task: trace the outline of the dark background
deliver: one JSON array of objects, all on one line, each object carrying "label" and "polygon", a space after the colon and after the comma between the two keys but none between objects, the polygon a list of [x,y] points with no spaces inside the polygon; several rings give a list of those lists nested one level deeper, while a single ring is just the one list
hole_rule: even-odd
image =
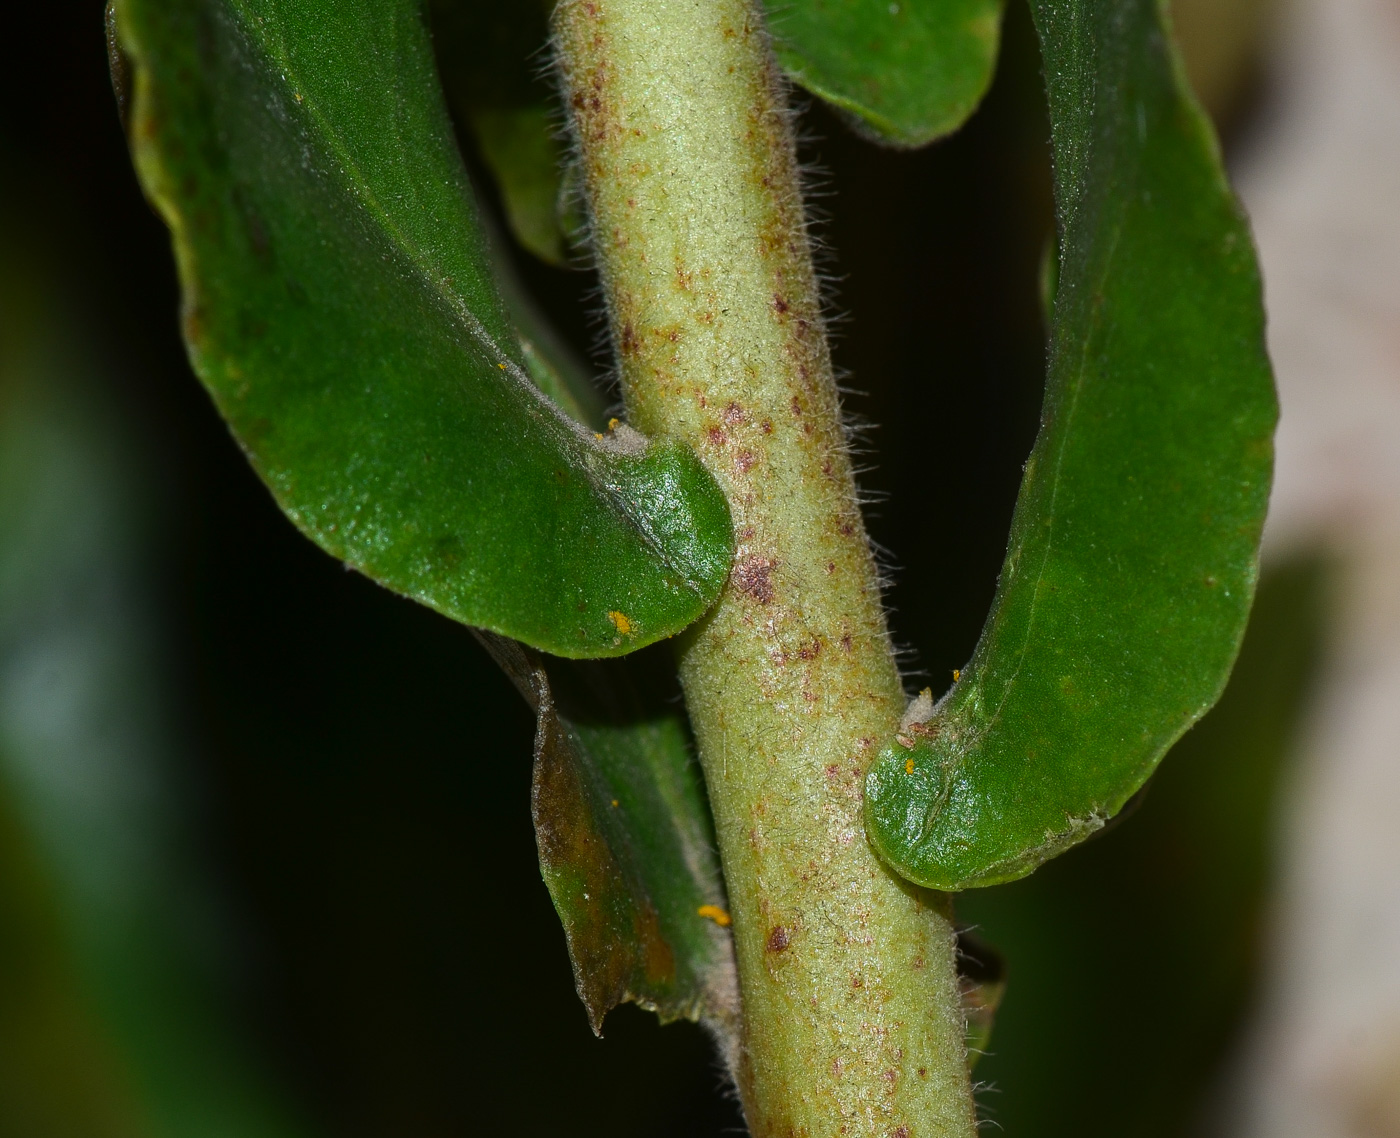
[{"label": "dark background", "polygon": [[[528,812],[531,716],[466,631],[345,571],[293,532],[254,477],[189,370],[177,332],[177,293],[167,237],[134,180],[107,78],[100,0],[57,0],[8,15],[0,146],[6,225],[24,230],[85,317],[91,346],[109,363],[108,405],[142,452],[158,541],[151,557],[206,861],[239,918],[241,962],[232,1001],[273,1076],[326,1135],[451,1136],[489,1133],[709,1136],[741,1127],[700,1031],[620,1008],[595,1041],[574,992],[562,934],[538,874]],[[1048,144],[1034,40],[1023,8],[1012,5],[997,82],[981,111],[956,137],[914,155],[884,151],[858,139],[821,108],[803,115],[804,153],[817,191],[839,365],[849,375],[848,411],[862,423],[871,525],[892,576],[890,615],[913,681],[941,687],[970,653],[992,595],[1021,468],[1036,429],[1045,346],[1036,278],[1051,225]],[[1316,642],[1321,575],[1299,564],[1267,579],[1249,644],[1224,705],[1178,747],[1135,818],[1021,883],[964,897],[959,912],[1008,956],[1011,984],[989,1056],[977,1069],[985,1112],[1016,1136],[1189,1134],[1208,1114],[1256,974],[1268,864],[1269,804]],[[589,274],[546,268],[520,253],[522,272],[582,351],[597,335]]]}]

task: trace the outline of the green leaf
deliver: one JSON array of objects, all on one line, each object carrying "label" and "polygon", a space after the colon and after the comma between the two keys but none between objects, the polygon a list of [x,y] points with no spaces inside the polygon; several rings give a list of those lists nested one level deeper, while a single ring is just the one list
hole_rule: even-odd
[{"label": "green leaf", "polygon": [[[647,710],[628,671],[633,662],[589,665],[571,675],[506,639],[482,634],[482,642],[537,712],[532,808],[542,873],[564,927],[577,986],[594,1031],[599,1033],[607,1011],[628,1000],[657,1012],[663,1022],[681,1017],[704,1021],[719,1037],[728,1057],[736,1055],[737,979],[721,874],[700,773],[690,753],[681,717]],[[588,709],[576,718],[561,714],[560,701],[569,699],[572,680],[574,703]]]},{"label": "green leaf", "polygon": [[291,519],[325,550],[376,580],[459,620],[501,632],[564,657],[622,654],[685,628],[713,602],[727,574],[733,536],[723,495],[689,450],[626,430],[595,436],[561,414],[531,383],[517,335],[502,303],[440,92],[419,2],[406,0],[118,0],[116,25],[135,74],[130,140],[146,191],[171,226],[184,289],[184,328],[193,363],[251,460]]},{"label": "green leaf", "polygon": [[997,54],[1003,0],[766,0],[777,56],[786,73],[806,90],[848,113],[857,129],[881,141],[904,147],[919,147],[957,129],[971,115],[990,85]]},{"label": "green leaf", "polygon": [[482,155],[498,182],[508,224],[523,247],[549,264],[562,265],[568,261],[568,242],[560,220],[560,186],[565,150],[555,136],[555,113],[547,104],[519,108],[482,108],[472,111],[471,121]]},{"label": "green leaf", "polygon": [[1165,752],[1219,697],[1239,647],[1255,586],[1258,542],[1269,491],[1276,401],[1265,351],[1259,277],[1247,227],[1224,179],[1212,131],[1186,89],[1155,0],[1033,0],[1047,78],[1055,154],[1061,251],[1043,423],[1023,479],[996,599],[972,660],[938,707],[914,705],[897,740],[879,754],[867,780],[867,834],[896,871],[927,887],[959,889],[1015,879],[1102,826],[1148,778]]},{"label": "green leaf", "polygon": [[528,374],[537,387],[572,418],[596,431],[603,431],[607,422],[606,405],[588,367],[552,326],[525,288],[499,234],[492,232],[491,242],[498,287],[517,327],[517,335]]}]

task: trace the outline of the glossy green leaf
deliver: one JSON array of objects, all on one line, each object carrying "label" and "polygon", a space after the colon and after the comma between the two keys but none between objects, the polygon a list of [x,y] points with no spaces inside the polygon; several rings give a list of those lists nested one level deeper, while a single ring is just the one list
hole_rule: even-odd
[{"label": "glossy green leaf", "polygon": [[606,411],[607,406],[587,366],[555,330],[527,292],[499,236],[493,236],[492,242],[498,285],[514,321],[527,371],[535,385],[572,418],[598,432],[604,431],[609,420]]},{"label": "glossy green leaf", "polygon": [[857,129],[883,142],[915,148],[954,131],[971,115],[990,85],[997,54],[1003,0],[766,0],[778,60],[791,78],[811,93],[847,112]]},{"label": "glossy green leaf", "polygon": [[689,449],[645,440],[627,429],[597,437],[561,414],[530,381],[520,344],[498,293],[437,80],[420,4],[408,0],[118,0],[116,26],[135,75],[130,138],[145,189],[172,228],[184,291],[184,328],[193,363],[256,467],[292,520],[325,550],[378,581],[456,618],[570,657],[619,655],[684,628],[711,604],[727,575],[732,536],[724,497]]},{"label": "glossy green leaf", "polygon": [[1061,239],[1043,424],[1024,476],[996,599],[973,658],[938,708],[913,706],[899,737],[881,753],[868,776],[866,822],[870,840],[895,870],[928,887],[958,889],[1014,879],[1098,829],[1147,779],[1165,752],[1218,698],[1236,656],[1254,591],[1258,542],[1269,491],[1276,403],[1264,345],[1260,284],[1248,229],[1224,179],[1212,130],[1186,91],[1155,0],[1033,0],[1049,89]]},{"label": "glossy green leaf", "polygon": [[[532,808],[542,873],[564,927],[577,987],[596,1033],[609,1009],[627,1000],[657,1012],[663,1021],[683,1017],[707,1022],[732,1058],[738,1021],[736,973],[721,876],[703,784],[680,717],[646,709],[624,664],[586,665],[584,673],[562,674],[559,662],[550,666],[511,640],[483,635],[482,641],[537,712]],[[581,711],[565,716],[559,705],[571,696]]]}]

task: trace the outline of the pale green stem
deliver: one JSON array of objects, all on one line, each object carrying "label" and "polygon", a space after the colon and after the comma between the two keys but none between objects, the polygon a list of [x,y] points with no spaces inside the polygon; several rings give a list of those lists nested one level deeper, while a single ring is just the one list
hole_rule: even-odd
[{"label": "pale green stem", "polygon": [[733,916],[744,1025],[737,1075],[750,1128],[757,1137],[929,1138],[975,1133],[947,899],[905,886],[880,864],[865,840],[861,816],[863,777],[869,760],[894,731],[905,704],[881,607],[877,574],[859,512],[820,311],[783,91],[758,9],[746,0],[562,0],[555,24],[629,417],[645,433],[682,438],[694,446],[729,495],[738,545],[731,579],[716,609],[682,642],[681,675],[710,793]]}]

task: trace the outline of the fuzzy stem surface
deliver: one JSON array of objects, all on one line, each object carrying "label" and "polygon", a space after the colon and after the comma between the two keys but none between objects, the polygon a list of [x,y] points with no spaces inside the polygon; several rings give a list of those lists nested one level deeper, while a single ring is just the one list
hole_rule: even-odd
[{"label": "fuzzy stem surface", "polygon": [[744,1023],[737,1074],[749,1126],[757,1138],[969,1138],[975,1131],[948,899],[911,887],[883,868],[865,840],[861,811],[865,767],[899,722],[905,701],[882,610],[877,572],[859,510],[820,309],[785,93],[758,9],[750,0],[561,0],[554,25],[629,418],[642,431],[689,441],[727,492],[736,526],[737,557],[719,605],[681,642],[680,671],[711,799],[733,918]]}]

